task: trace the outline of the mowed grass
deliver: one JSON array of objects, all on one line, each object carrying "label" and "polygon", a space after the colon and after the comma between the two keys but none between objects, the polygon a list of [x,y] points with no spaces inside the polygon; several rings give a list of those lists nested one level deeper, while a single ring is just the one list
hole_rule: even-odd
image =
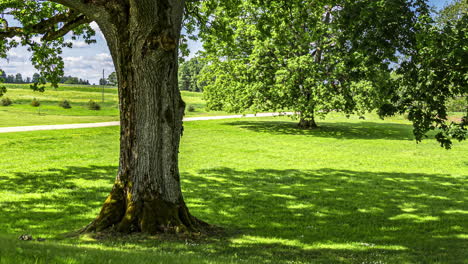
[{"label": "mowed grass", "polygon": [[[104,104],[102,101],[102,87],[96,86],[60,85],[58,89],[47,87],[45,92],[36,92],[30,89],[28,84],[5,84],[8,90],[4,97],[10,98],[14,103],[10,106],[0,106],[0,127],[61,124],[119,121],[118,95],[117,88],[113,87],[108,87],[104,88]],[[205,105],[201,93],[182,91],[182,96],[187,106],[191,105],[196,108],[193,112],[186,111],[186,116],[195,116],[214,115],[225,114],[220,112],[206,112]],[[87,105],[90,100],[97,102],[101,107],[100,111],[89,110]],[[62,100],[67,100],[71,103],[72,109],[64,109],[58,105]],[[38,107],[32,107],[30,104],[35,97],[42,104]]]},{"label": "mowed grass", "polygon": [[[456,143],[451,151],[443,150],[433,139],[417,144],[412,140],[411,126],[403,119],[382,121],[371,116],[366,121],[333,115],[320,123],[321,128],[313,131],[297,130],[294,122],[286,118],[263,118],[186,122],[181,146],[180,159],[182,186],[186,202],[194,215],[225,230],[216,237],[196,239],[170,239],[136,236],[98,240],[90,236],[69,239],[65,234],[87,225],[97,214],[112,185],[118,164],[118,127],[2,134],[0,138],[0,263],[468,263],[468,194],[466,188],[468,172],[468,146],[466,142]],[[47,239],[43,242],[17,240],[21,233]]]}]

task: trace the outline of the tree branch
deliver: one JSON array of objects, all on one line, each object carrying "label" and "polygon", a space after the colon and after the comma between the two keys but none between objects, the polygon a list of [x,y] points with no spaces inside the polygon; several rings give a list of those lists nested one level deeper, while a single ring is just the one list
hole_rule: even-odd
[{"label": "tree branch", "polygon": [[[3,22],[4,28],[0,28],[0,39],[11,38],[17,36],[24,36],[30,34],[44,34],[43,40],[50,41],[58,38],[63,36],[75,28],[81,25],[92,22],[87,18],[83,15],[79,15],[73,11],[69,11],[71,12],[58,14],[57,15],[46,20],[42,20],[42,21],[34,25],[23,28],[19,27],[8,27],[8,22],[7,24],[5,19]],[[60,29],[56,29],[58,23],[66,23]]]},{"label": "tree branch", "polygon": [[62,37],[75,28],[81,25],[86,24],[91,22],[93,21],[89,19],[84,16],[85,15],[81,15],[67,23],[59,29],[55,31],[49,31],[44,35],[43,40],[48,41],[49,41]]}]

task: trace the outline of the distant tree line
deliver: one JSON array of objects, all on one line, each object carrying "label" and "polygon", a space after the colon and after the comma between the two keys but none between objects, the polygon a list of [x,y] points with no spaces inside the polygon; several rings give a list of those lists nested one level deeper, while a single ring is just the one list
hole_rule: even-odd
[{"label": "distant tree line", "polygon": [[116,72],[112,72],[107,78],[101,78],[99,81],[99,85],[104,85],[117,86],[117,77]]},{"label": "distant tree line", "polygon": [[67,84],[75,84],[86,85],[90,85],[89,81],[87,80],[82,79],[77,77],[69,76],[64,76],[60,78],[60,83]]},{"label": "distant tree line", "polygon": [[199,57],[194,57],[187,61],[180,63],[179,68],[179,89],[184,90],[196,92],[202,92],[206,84],[199,79],[200,73],[205,66],[205,62]]},{"label": "distant tree line", "polygon": [[[20,84],[35,83],[40,82],[43,78],[40,74],[36,73],[34,73],[32,77],[33,78],[29,77],[24,78],[21,73],[17,73],[16,75],[7,75],[1,68],[0,71],[0,80],[5,83],[15,83]],[[60,79],[59,83],[67,84],[71,84],[90,85],[89,81],[88,80],[84,80],[77,77],[69,76],[64,76]]]},{"label": "distant tree line", "polygon": [[33,82],[31,78],[29,77],[23,79],[23,77],[21,73],[17,73],[16,75],[6,75],[5,71],[4,71],[0,69],[0,79],[5,83],[29,83]]}]

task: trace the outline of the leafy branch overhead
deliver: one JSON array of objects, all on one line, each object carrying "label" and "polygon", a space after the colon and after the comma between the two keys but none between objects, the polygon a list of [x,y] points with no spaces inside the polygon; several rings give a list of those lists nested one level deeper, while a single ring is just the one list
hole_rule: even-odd
[{"label": "leafy branch overhead", "polygon": [[[32,53],[32,63],[46,79],[54,85],[56,85],[63,74],[63,61],[60,55],[64,47],[72,47],[72,43],[64,39],[64,36],[71,33],[71,40],[81,36],[88,43],[96,42],[93,38],[95,33],[89,24],[92,20],[81,13],[75,10],[70,9],[52,1],[24,1],[2,0],[0,3],[0,57],[6,58],[8,50],[19,45],[27,46]],[[41,90],[44,88],[37,85],[42,83],[36,82],[31,88]]]}]

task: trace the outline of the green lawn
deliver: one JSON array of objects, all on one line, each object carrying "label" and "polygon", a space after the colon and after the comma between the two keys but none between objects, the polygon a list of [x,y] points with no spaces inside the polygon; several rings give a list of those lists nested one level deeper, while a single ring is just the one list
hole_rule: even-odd
[{"label": "green lawn", "polygon": [[[96,86],[61,85],[57,90],[48,87],[45,92],[35,92],[30,89],[28,85],[6,84],[8,91],[3,97],[8,97],[13,101],[13,105],[9,106],[0,106],[0,127],[39,125],[59,124],[84,123],[114,121],[119,120],[118,97],[116,88],[108,87],[104,89],[104,103],[102,103],[102,87]],[[193,112],[186,111],[186,116],[197,116],[226,114],[219,112],[207,112],[205,109],[205,103],[202,98],[202,94],[198,93],[183,91],[182,96],[188,107],[190,104],[196,108]],[[86,105],[91,99],[100,104],[102,110],[98,111],[89,110]],[[71,101],[72,109],[67,109],[60,108],[59,103],[64,100]],[[34,97],[41,102],[41,107],[32,107],[30,104]]]},{"label": "green lawn", "polygon": [[[180,162],[184,195],[191,212],[205,221],[224,228],[224,234],[213,238],[169,240],[158,237],[131,236],[126,238],[97,240],[91,237],[68,238],[63,234],[83,227],[93,219],[111,188],[118,165],[118,127],[0,134],[0,263],[468,263],[468,193],[466,189],[468,172],[468,143],[456,143],[451,151],[443,150],[433,139],[417,144],[412,140],[411,126],[402,119],[382,121],[371,116],[365,121],[355,118],[347,119],[334,114],[320,123],[321,129],[313,131],[296,130],[294,121],[284,118],[264,118],[187,122],[181,147]],[[23,233],[45,238],[45,242],[20,241],[16,238]]]}]

